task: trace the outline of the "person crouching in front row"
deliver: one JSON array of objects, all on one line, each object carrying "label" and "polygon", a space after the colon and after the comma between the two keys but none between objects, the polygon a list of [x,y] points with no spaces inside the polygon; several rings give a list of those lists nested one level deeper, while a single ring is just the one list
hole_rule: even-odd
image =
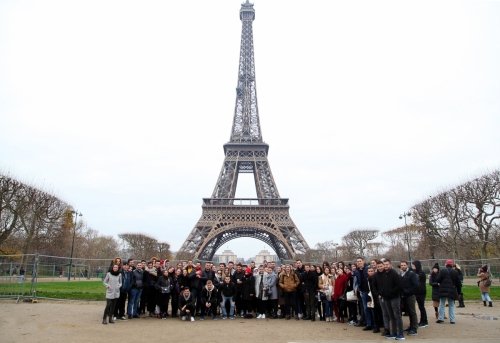
[{"label": "person crouching in front row", "polygon": [[181,318],[182,320],[186,320],[190,318],[190,321],[195,321],[194,317],[195,305],[195,300],[189,289],[189,287],[185,287],[182,293],[179,298],[179,305]]}]

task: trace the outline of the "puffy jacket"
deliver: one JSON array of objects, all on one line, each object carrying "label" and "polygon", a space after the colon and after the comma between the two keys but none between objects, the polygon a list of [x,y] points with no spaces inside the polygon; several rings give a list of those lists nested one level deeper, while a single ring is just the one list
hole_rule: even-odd
[{"label": "puffy jacket", "polygon": [[292,292],[296,291],[298,286],[299,286],[300,282],[299,278],[295,272],[291,271],[290,274],[288,274],[284,272],[280,275],[279,282],[279,286],[286,292]]},{"label": "puffy jacket", "polygon": [[439,284],[439,297],[441,298],[445,297],[457,300],[458,296],[457,290],[460,286],[460,283],[457,271],[450,266],[446,266],[448,267],[441,269],[438,275],[436,280]]}]

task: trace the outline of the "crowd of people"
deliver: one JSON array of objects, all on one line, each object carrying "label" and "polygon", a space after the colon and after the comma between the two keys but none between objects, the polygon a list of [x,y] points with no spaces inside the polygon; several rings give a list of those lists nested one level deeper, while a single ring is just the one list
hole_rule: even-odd
[{"label": "crowd of people", "polygon": [[[171,266],[168,260],[153,258],[149,261],[141,261],[114,259],[104,279],[107,300],[102,323],[113,323],[117,320],[124,320],[148,316],[163,319],[169,317],[189,321],[212,319],[232,320],[237,317],[263,319],[306,320],[345,323],[362,328],[362,330],[381,334],[389,339],[404,340],[406,335],[416,336],[419,329],[429,325],[425,304],[427,281],[432,287],[432,297],[436,323],[444,323],[447,318],[450,324],[455,324],[455,301],[464,306],[461,289],[463,277],[459,267],[448,259],[442,269],[436,262],[428,278],[420,261],[402,261],[395,268],[389,259],[367,261],[359,256],[352,264],[341,262],[331,263],[325,262],[321,265],[304,264],[299,259],[293,264],[279,266],[274,262],[265,262],[257,267],[253,261],[247,265],[221,262],[218,266],[210,262],[203,263],[190,261]],[[479,270],[478,274],[484,305],[493,306],[489,295],[489,270],[484,266]],[[403,319],[404,315],[408,316],[408,327],[404,330]],[[448,319],[444,314],[448,306]]]}]

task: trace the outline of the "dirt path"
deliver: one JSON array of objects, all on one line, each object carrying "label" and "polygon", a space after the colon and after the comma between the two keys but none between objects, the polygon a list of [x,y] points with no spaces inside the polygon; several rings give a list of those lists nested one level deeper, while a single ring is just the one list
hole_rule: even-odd
[{"label": "dirt path", "polygon": [[[9,300],[0,300],[0,343],[23,342],[154,342],[160,339],[165,342],[228,343],[250,342],[255,343],[314,342],[323,343],[336,341],[349,342],[388,342],[378,334],[374,334],[346,324],[304,321],[266,320],[249,319],[185,322],[173,319],[161,320],[150,318],[144,318],[118,322],[113,325],[101,325],[104,302],[56,302],[42,301],[36,304],[24,303],[17,304]],[[406,341],[443,342],[500,342],[500,321],[491,318],[500,318],[500,303],[493,308],[485,307],[478,303],[467,303],[465,308],[457,309],[457,325],[435,324],[433,319],[429,328],[421,328],[417,337],[407,337]],[[427,310],[434,319],[433,310],[428,303]],[[404,322],[407,327],[408,318],[404,317]]]}]

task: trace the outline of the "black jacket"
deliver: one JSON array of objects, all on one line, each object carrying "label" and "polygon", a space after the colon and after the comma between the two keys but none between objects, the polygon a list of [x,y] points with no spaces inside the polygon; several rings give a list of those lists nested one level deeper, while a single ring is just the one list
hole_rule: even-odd
[{"label": "black jacket", "polygon": [[436,280],[439,285],[439,296],[440,298],[444,297],[451,298],[456,300],[458,297],[457,289],[460,287],[460,282],[459,277],[457,271],[452,268],[450,265],[445,268],[441,269],[438,275]]},{"label": "black jacket", "polygon": [[402,275],[401,280],[402,295],[405,297],[408,297],[416,294],[416,292],[419,286],[419,283],[417,274],[410,269],[409,269]]},{"label": "black jacket", "polygon": [[425,296],[426,294],[426,287],[427,277],[425,273],[422,269],[422,266],[420,261],[416,260],[417,261],[414,261],[415,268],[415,272],[417,275],[419,283],[419,285],[415,291],[415,295],[421,295]]},{"label": "black jacket", "polygon": [[400,296],[401,292],[401,277],[398,272],[391,268],[387,271],[380,273],[375,273],[375,279],[378,293],[385,299],[393,299]]},{"label": "black jacket", "polygon": [[303,288],[304,292],[313,293],[315,293],[318,289],[318,275],[316,271],[315,270],[311,270],[305,273],[304,272],[303,281]]},{"label": "black jacket", "polygon": [[219,289],[220,294],[225,296],[226,297],[233,297],[233,300],[236,293],[236,287],[234,283],[232,282],[228,283],[222,282],[224,283],[220,284]]}]

